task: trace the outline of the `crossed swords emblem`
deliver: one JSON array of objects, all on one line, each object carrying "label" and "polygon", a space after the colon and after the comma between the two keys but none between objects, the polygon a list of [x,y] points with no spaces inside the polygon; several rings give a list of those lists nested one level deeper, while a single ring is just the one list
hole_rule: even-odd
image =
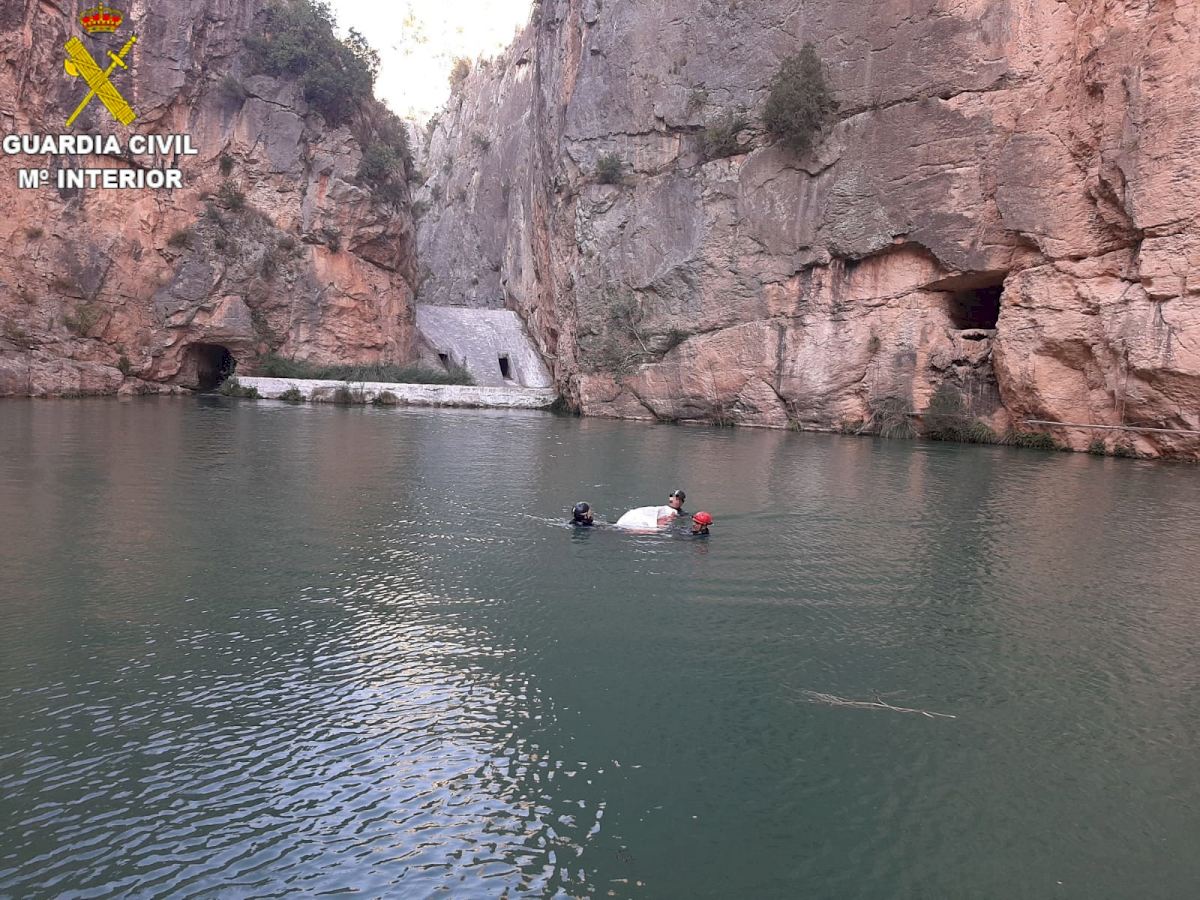
[{"label": "crossed swords emblem", "polygon": [[112,83],[110,77],[117,67],[129,69],[124,60],[138,39],[135,34],[125,44],[118,53],[108,52],[112,61],[106,70],[102,70],[80,40],[72,36],[65,45],[68,57],[64,62],[65,71],[73,77],[82,77],[91,89],[65,123],[69,128],[86,107],[97,96],[117,121],[127,126],[136,119],[136,113]]}]

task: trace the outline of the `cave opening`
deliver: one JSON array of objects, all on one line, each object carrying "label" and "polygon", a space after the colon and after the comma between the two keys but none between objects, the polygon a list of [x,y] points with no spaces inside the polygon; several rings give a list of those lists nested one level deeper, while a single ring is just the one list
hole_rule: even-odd
[{"label": "cave opening", "polygon": [[1003,290],[1002,282],[982,285],[956,291],[950,296],[949,313],[954,328],[958,330],[993,330],[997,328]]},{"label": "cave opening", "polygon": [[498,357],[499,366],[502,377],[506,380],[511,380],[512,378],[509,356],[506,353]]},{"label": "cave opening", "polygon": [[212,391],[219,387],[222,382],[236,371],[237,363],[231,352],[225,346],[213,344],[195,344],[189,349],[196,363],[196,383],[199,391]]}]

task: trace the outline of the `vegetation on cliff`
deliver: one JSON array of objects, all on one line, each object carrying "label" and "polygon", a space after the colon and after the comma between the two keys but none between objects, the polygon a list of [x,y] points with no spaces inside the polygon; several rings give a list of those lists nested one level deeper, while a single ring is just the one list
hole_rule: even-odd
[{"label": "vegetation on cliff", "polygon": [[407,133],[400,119],[372,96],[380,63],[379,54],[357,30],[351,28],[344,40],[335,35],[336,20],[326,0],[290,0],[269,7],[262,16],[262,33],[245,38],[253,69],[264,74],[299,80],[305,100],[332,126],[349,124],[364,153],[357,177],[379,201],[398,204],[408,199],[406,183],[413,166]]},{"label": "vegetation on cliff", "polygon": [[763,118],[766,130],[795,152],[802,155],[810,151],[819,135],[830,121],[838,106],[826,82],[822,63],[811,43],[806,43],[799,53],[784,60],[771,83]]},{"label": "vegetation on cliff", "polygon": [[269,7],[263,14],[263,34],[246,37],[245,43],[258,70],[269,75],[299,79],[303,87],[305,100],[314,106],[331,125],[340,125],[347,120],[356,105],[372,99],[374,82],[379,68],[379,55],[354,28],[344,42],[336,36],[334,15],[325,0],[293,0]]},{"label": "vegetation on cliff", "polygon": [[266,357],[258,367],[258,374],[265,377],[305,380],[309,379],[338,381],[350,383],[372,382],[459,385],[474,385],[474,379],[467,371],[456,367],[444,372],[413,366],[373,365],[319,365],[297,360],[291,360],[273,354]]}]

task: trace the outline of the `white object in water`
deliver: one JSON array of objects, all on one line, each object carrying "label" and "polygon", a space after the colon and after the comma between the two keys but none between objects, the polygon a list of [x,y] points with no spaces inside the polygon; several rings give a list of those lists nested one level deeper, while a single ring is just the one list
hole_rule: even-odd
[{"label": "white object in water", "polygon": [[634,509],[627,512],[615,523],[617,527],[633,529],[659,529],[659,518],[673,518],[678,514],[671,506],[647,506]]}]

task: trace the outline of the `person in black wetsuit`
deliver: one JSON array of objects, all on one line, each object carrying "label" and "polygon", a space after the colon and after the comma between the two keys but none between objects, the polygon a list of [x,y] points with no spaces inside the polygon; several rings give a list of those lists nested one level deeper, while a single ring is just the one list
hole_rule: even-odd
[{"label": "person in black wetsuit", "polygon": [[675,489],[669,496],[668,505],[675,510],[679,518],[690,516],[682,509],[686,498],[686,493],[681,489]]},{"label": "person in black wetsuit", "polygon": [[577,527],[590,527],[594,526],[593,514],[589,504],[581,501],[575,504],[572,511],[572,517],[571,524]]},{"label": "person in black wetsuit", "polygon": [[693,517],[693,522],[691,532],[692,536],[706,536],[710,534],[709,527],[714,521],[712,516],[707,512],[697,512]]}]

